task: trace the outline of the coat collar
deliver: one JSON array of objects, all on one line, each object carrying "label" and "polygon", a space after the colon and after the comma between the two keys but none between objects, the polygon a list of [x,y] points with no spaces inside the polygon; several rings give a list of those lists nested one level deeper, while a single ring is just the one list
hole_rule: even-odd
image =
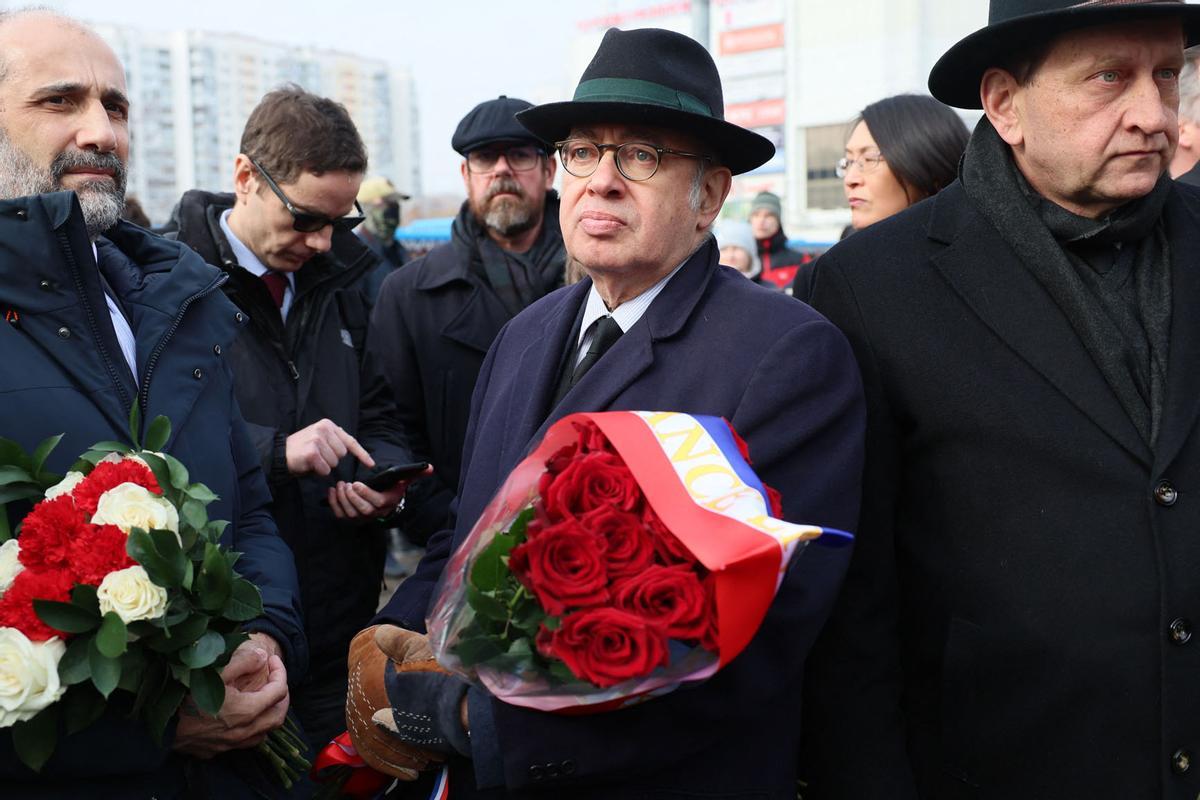
[{"label": "coat collar", "polygon": [[[936,269],[970,308],[991,330],[1099,427],[1138,460],[1149,466],[1153,457],[1061,309],[1016,256],[992,224],[975,210],[958,181],[934,197],[927,236],[947,246],[931,258]],[[1182,293],[1176,292],[1174,318],[1187,315],[1181,312]],[[1172,342],[1171,367],[1175,365],[1176,347]],[[1168,389],[1167,404],[1170,408],[1172,393]]]},{"label": "coat collar", "polygon": [[570,334],[592,284],[588,278],[564,291],[564,295],[547,317],[540,337],[526,346],[520,358],[518,374],[532,376],[517,434],[511,438],[525,448],[541,438],[547,428],[561,418],[574,412],[604,410],[654,363],[654,343],[676,336],[687,322],[706,291],[717,267],[718,249],[711,236],[685,263],[650,306],[640,320],[616,342],[608,352],[552,410],[549,406],[558,385],[559,371],[567,347],[574,345]]}]

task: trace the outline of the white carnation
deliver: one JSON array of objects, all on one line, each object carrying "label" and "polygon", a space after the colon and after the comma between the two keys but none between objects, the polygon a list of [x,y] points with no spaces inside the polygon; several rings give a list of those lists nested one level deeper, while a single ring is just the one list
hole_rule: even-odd
[{"label": "white carnation", "polygon": [[144,568],[140,564],[107,574],[96,591],[101,615],[113,610],[126,624],[137,621],[155,619],[162,616],[166,610],[168,598],[167,591],[151,581]]},{"label": "white carnation", "polygon": [[16,628],[0,627],[0,729],[31,718],[43,709],[59,700],[67,688],[59,681],[58,665],[66,649],[65,644],[55,637],[43,642],[32,642]]},{"label": "white carnation", "polygon": [[125,482],[101,494],[91,523],[99,525],[110,524],[118,527],[128,534],[134,526],[147,531],[152,529],[169,530],[178,536],[179,524],[178,511],[169,501],[137,484]]},{"label": "white carnation", "polygon": [[17,576],[24,568],[19,559],[19,545],[17,539],[9,539],[0,546],[0,598],[6,592]]},{"label": "white carnation", "polygon": [[72,493],[77,485],[86,477],[82,472],[74,471],[69,471],[61,481],[47,489],[45,495],[45,500],[53,499],[62,495]]}]

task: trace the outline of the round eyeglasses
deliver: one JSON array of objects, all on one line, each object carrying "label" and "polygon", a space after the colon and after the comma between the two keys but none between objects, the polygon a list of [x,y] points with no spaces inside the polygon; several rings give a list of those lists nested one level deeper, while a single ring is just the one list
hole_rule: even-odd
[{"label": "round eyeglasses", "polygon": [[614,150],[614,160],[619,173],[630,181],[646,181],[656,173],[660,165],[662,155],[666,154],[711,161],[710,156],[676,150],[642,142],[632,142],[620,144],[600,144],[581,139],[570,139],[556,143],[564,169],[575,177],[588,177],[596,171],[605,151]]},{"label": "round eyeglasses", "polygon": [[861,172],[868,173],[874,170],[878,165],[886,160],[882,154],[867,154],[854,159],[843,157],[837,161],[835,172],[838,178],[844,178],[852,166],[857,166]]}]

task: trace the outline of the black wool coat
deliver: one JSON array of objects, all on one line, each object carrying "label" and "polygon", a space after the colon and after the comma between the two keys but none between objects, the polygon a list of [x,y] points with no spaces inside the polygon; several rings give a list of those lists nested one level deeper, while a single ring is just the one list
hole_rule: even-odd
[{"label": "black wool coat", "polygon": [[1062,800],[1066,798],[1196,798],[1200,785],[1200,655],[1200,522],[1200,191],[1175,185],[1163,211],[1171,252],[1173,305],[1163,423],[1154,452],[1142,441],[1064,314],[955,183],[940,194],[845,240],[818,261],[812,304],[847,333],[861,366],[869,406],[863,508],[851,569],[834,614],[809,664],[803,760],[812,785],[804,799],[1007,798]]}]

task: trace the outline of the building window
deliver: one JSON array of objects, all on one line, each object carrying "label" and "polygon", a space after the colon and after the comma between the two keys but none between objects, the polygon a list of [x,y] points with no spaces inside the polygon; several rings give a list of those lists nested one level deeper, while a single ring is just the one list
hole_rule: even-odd
[{"label": "building window", "polygon": [[837,160],[843,156],[845,142],[848,131],[845,123],[831,124],[806,128],[807,196],[808,208],[827,209],[841,209],[845,204],[841,178],[836,177],[835,168]]}]

